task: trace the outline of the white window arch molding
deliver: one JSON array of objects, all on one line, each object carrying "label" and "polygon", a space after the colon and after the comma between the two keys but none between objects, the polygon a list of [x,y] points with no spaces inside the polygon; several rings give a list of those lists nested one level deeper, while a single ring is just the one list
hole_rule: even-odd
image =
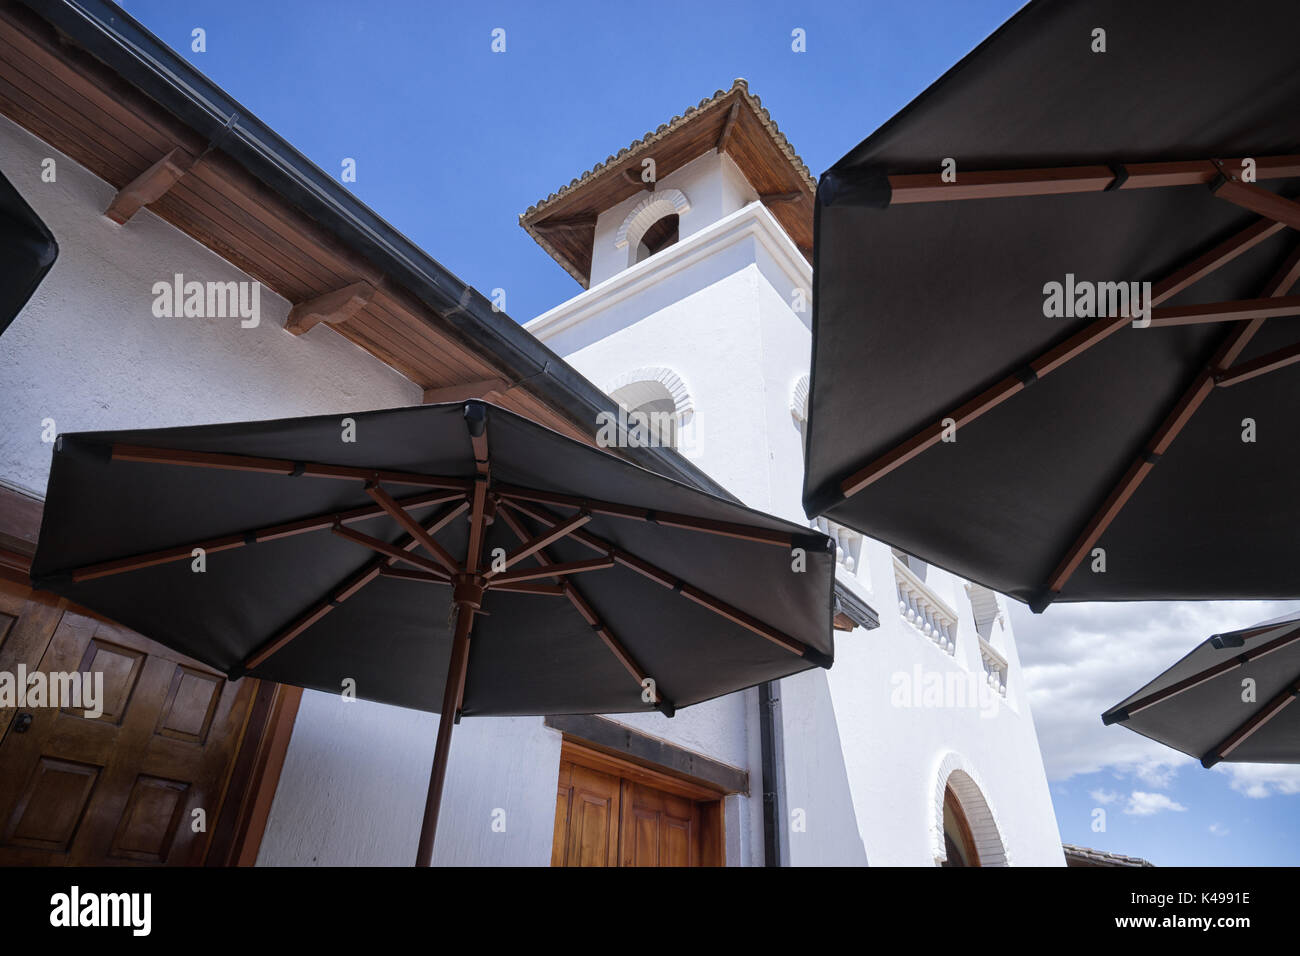
[{"label": "white window arch molding", "polygon": [[667,367],[655,366],[638,368],[621,374],[608,383],[604,390],[609,396],[628,386],[643,383],[657,383],[665,388],[673,401],[676,422],[677,450],[687,457],[698,455],[698,445],[696,429],[696,414],[693,396],[688,386],[678,373]]},{"label": "white window arch molding", "polygon": [[681,216],[691,208],[687,196],[678,189],[663,189],[648,195],[635,204],[619,227],[615,237],[615,249],[629,249],[629,265],[635,264],[634,257],[641,240],[652,225],[665,216],[675,214]]},{"label": "white window arch molding", "polygon": [[948,859],[944,837],[944,803],[946,788],[951,787],[967,820],[981,867],[1005,867],[1011,865],[1010,855],[994,812],[984,795],[985,791],[974,771],[960,754],[949,751],[941,760],[936,774],[931,809],[931,832],[932,854],[936,865],[941,865]]}]

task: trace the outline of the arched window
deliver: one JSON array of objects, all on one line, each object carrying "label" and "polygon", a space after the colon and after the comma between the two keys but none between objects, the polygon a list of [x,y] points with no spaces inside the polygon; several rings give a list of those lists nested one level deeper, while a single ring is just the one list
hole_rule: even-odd
[{"label": "arched window", "polygon": [[949,867],[981,866],[979,856],[968,822],[957,797],[949,785],[945,790],[943,809],[943,833],[946,855],[942,866]]},{"label": "arched window", "polygon": [[636,426],[644,421],[646,434],[658,444],[670,446],[687,456],[694,456],[697,452],[695,429],[695,409],[692,395],[686,384],[676,372],[666,367],[642,367],[622,373],[606,385],[605,391],[626,410],[629,426]]},{"label": "arched window", "polygon": [[668,188],[656,191],[644,197],[634,205],[620,226],[615,237],[615,247],[629,249],[629,266],[634,265],[677,242],[679,237],[680,217],[691,209],[689,200],[680,190]]},{"label": "arched window", "polygon": [[675,213],[663,216],[647,229],[637,247],[635,261],[639,262],[677,242],[679,231],[679,216]]},{"label": "arched window", "polygon": [[677,420],[675,400],[665,385],[657,381],[640,381],[628,384],[611,393],[611,397],[627,410],[629,429],[637,429],[641,432],[640,442],[648,445],[677,448]]}]

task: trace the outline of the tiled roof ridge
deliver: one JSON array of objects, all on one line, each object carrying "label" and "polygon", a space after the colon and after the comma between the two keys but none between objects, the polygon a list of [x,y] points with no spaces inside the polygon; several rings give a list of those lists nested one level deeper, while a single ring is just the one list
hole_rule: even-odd
[{"label": "tiled roof ridge", "polygon": [[572,180],[566,185],[531,206],[519,216],[520,223],[538,215],[579,188],[611,172],[613,168],[631,155],[652,145],[704,112],[715,107],[734,92],[739,91],[743,100],[752,108],[765,129],[799,175],[810,192],[815,192],[816,184],[810,172],[756,95],[749,91],[747,80],[737,77],[729,89],[716,92],[632,143]]}]

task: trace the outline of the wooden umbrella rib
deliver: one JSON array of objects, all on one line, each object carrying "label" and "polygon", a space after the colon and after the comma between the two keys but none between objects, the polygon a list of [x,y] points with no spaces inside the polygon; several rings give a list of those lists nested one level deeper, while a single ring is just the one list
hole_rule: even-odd
[{"label": "wooden umbrella rib", "polygon": [[1300,641],[1300,627],[1296,627],[1280,636],[1255,648],[1244,651],[1150,694],[1140,698],[1124,709],[1124,715],[1121,719],[1128,719],[1140,712],[1222,675]]},{"label": "wooden umbrella rib", "polygon": [[[944,181],[942,171],[888,176],[891,205],[960,200],[1010,198],[1166,187],[1213,184],[1223,171],[1242,170],[1243,158],[1218,161],[1207,159],[1171,162],[1089,165],[998,170],[958,171],[955,181]],[[1300,156],[1284,155],[1254,158],[1257,180],[1269,180],[1300,176]],[[1230,189],[1231,200],[1240,201],[1240,196]]]},{"label": "wooden umbrella rib", "polygon": [[1215,384],[1219,387],[1229,387],[1300,362],[1300,343],[1270,352],[1249,361],[1222,371],[1215,376]]},{"label": "wooden umbrella rib", "polygon": [[[621,564],[662,586],[673,589],[689,600],[735,623],[801,657],[819,657],[820,653],[775,628],[705,592],[684,583],[663,569],[628,552],[595,535],[585,531],[575,531],[570,537],[590,548],[608,554]],[[513,500],[506,500],[507,508],[515,510],[548,527],[558,525],[563,519],[540,506]]]},{"label": "wooden umbrella rib", "polygon": [[600,500],[530,489],[507,484],[499,484],[493,489],[506,502],[523,501],[577,508],[591,513],[652,523],[660,525],[788,548],[794,545],[794,537],[788,532],[756,527],[744,524],[697,517],[621,504]]},{"label": "wooden umbrella rib", "polygon": [[559,525],[530,540],[521,543],[520,547],[505,557],[502,567],[499,571],[495,569],[486,572],[485,577],[490,579],[499,575],[520,561],[542,550],[554,542],[566,536],[591,520],[591,513],[581,510],[578,514]]},{"label": "wooden umbrella rib", "polygon": [[[323,617],[338,604],[352,596],[363,587],[378,577],[383,569],[391,566],[397,558],[385,555],[373,559],[331,591],[302,615],[249,655],[241,665],[246,671],[256,668]],[[461,500],[430,519],[424,527],[430,533],[434,533],[468,508],[468,501]],[[405,535],[406,539],[396,546],[407,552],[419,546],[414,538]]]},{"label": "wooden umbrella rib", "polygon": [[440,574],[430,571],[421,571],[392,567],[383,567],[380,572],[383,577],[427,583],[449,584],[451,580],[450,574]]},{"label": "wooden umbrella rib", "polygon": [[331,528],[332,533],[384,555],[416,566],[428,572],[440,573],[444,570],[441,564],[378,538],[358,532],[340,525],[336,525]]},{"label": "wooden umbrella rib", "polygon": [[390,516],[428,552],[449,573],[457,572],[460,568],[452,555],[435,540],[405,508],[377,483],[371,482],[365,486],[366,492],[384,512]]},{"label": "wooden umbrella rib", "polygon": [[163,464],[271,474],[364,481],[380,481],[387,483],[451,490],[469,491],[471,483],[464,479],[426,475],[390,469],[373,469],[263,457],[194,451],[115,443],[111,450],[112,460],[142,463]]},{"label": "wooden umbrella rib", "polygon": [[609,569],[615,565],[615,559],[611,555],[600,559],[543,565],[539,567],[503,572],[486,582],[490,588],[496,588],[503,584],[510,584],[550,577],[557,577],[597,570]]},{"label": "wooden umbrella rib", "polygon": [[1150,327],[1165,327],[1226,322],[1236,322],[1300,314],[1300,296],[1279,296],[1279,297],[1232,301],[1152,309]]},{"label": "wooden umbrella rib", "polygon": [[[558,579],[560,584],[554,585],[570,602],[577,611],[638,684],[643,687],[647,676],[644,670],[600,618],[587,600],[572,582],[566,579]],[[506,507],[497,513],[521,542],[530,541],[529,534],[517,517]],[[541,565],[554,567],[556,563],[543,548],[532,555]],[[665,699],[658,689],[658,682],[653,682],[655,703],[671,710],[674,706]],[[500,582],[496,582],[494,587],[500,587]]]},{"label": "wooden umbrella rib", "polygon": [[[376,506],[366,506],[346,511],[324,513],[290,522],[261,527],[229,535],[210,538],[155,551],[81,567],[72,572],[73,581],[78,582],[190,558],[194,549],[201,549],[209,554],[239,548],[251,543],[261,543],[332,527],[336,523],[350,523],[369,519],[384,514],[384,510]],[[401,499],[403,507],[419,507],[444,503],[462,496],[436,492],[432,492]]]},{"label": "wooden umbrella rib", "polygon": [[[1168,449],[1214,388],[1216,374],[1238,357],[1263,324],[1265,318],[1257,317],[1231,329],[1205,367],[1198,372],[1165,419],[1148,440],[1117,486],[1111,491],[1049,577],[1044,595],[1034,606],[1046,606],[1059,592],[1132,496],[1160,458]],[[1300,277],[1300,247],[1297,247],[1265,288],[1265,298],[1283,297]]]},{"label": "wooden umbrella rib", "polygon": [[1203,767],[1209,768],[1226,758],[1252,736],[1260,730],[1300,696],[1300,678],[1297,678],[1271,699],[1251,717],[1238,727],[1222,741],[1201,757]]},{"label": "wooden umbrella rib", "polygon": [[[1024,389],[1029,382],[1044,377],[1090,349],[1130,322],[1130,316],[1100,318],[1033,360],[1023,369],[1015,372],[879,457],[841,482],[840,491],[845,498],[850,497],[940,442],[950,419],[959,428],[973,421]],[[1152,307],[1157,306],[1281,230],[1276,223],[1256,221],[1202,255],[1197,257],[1152,286]]]}]

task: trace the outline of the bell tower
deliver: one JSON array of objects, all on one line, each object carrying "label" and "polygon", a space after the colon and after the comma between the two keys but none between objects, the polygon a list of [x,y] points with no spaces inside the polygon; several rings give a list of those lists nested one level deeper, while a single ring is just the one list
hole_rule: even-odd
[{"label": "bell tower", "polygon": [[813,178],[743,79],[720,91],[610,157],[523,213],[519,223],[585,290],[529,323],[525,326],[627,409],[635,423],[638,413],[657,423],[650,438],[673,445],[748,504],[802,521],[798,487],[803,452],[795,405],[810,353]]}]

